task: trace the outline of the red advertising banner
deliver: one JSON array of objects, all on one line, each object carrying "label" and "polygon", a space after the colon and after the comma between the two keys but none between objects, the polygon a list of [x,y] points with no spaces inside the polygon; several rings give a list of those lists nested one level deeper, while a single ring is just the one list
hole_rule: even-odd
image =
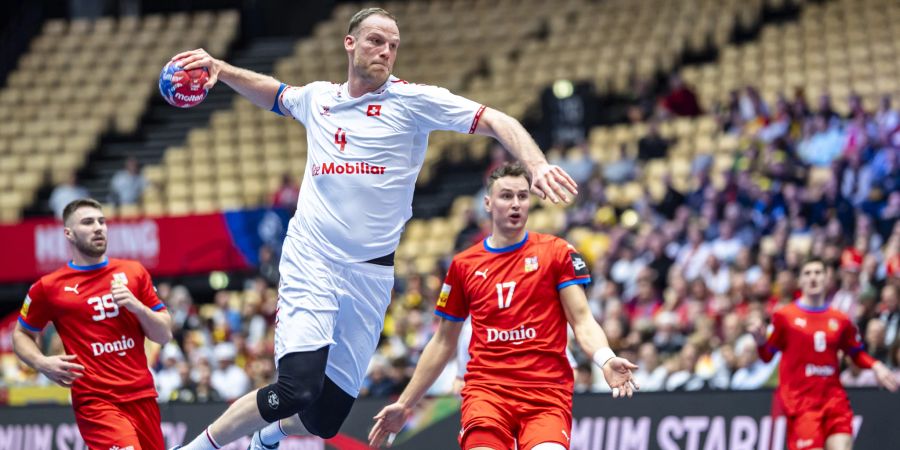
[{"label": "red advertising banner", "polygon": [[[193,216],[112,220],[108,221],[108,253],[110,257],[138,260],[154,275],[177,275],[208,272],[215,270],[237,270],[251,268],[256,262],[256,253],[262,241],[269,238],[260,235],[263,229],[272,229],[271,224],[275,220],[278,228],[284,229],[285,215],[282,211],[254,210]],[[61,222],[49,219],[25,220],[17,225],[0,226],[0,240],[8,252],[5,258],[0,258],[0,282],[29,282],[66,264],[71,258]]]}]

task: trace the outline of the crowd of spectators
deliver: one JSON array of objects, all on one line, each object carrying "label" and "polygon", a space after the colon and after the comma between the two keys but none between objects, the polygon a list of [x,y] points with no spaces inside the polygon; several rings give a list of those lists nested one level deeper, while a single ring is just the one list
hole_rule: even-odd
[{"label": "crowd of spectators", "polygon": [[[550,152],[551,159],[579,174],[582,191],[566,213],[566,225],[558,234],[569,237],[591,263],[593,282],[588,288],[589,305],[617,353],[639,363],[638,378],[643,390],[753,389],[775,385],[778,359],[766,364],[757,358],[755,341],[745,331],[750,320],[766,317],[799,295],[796,269],[808,255],[820,256],[828,265],[828,298],[832,306],[846,312],[858,326],[869,353],[900,373],[900,114],[886,96],[875,111],[866,110],[857,96],[850,98],[849,115],[839,115],[826,95],[811,107],[800,91],[769,104],[750,86],[714,109],[723,133],[738,135],[742,145],[722,184],[713,183],[713,166],[706,155],[698,155],[692,166],[693,187],[679,191],[666,179],[666,193],[657,200],[649,193],[625,208],[613,209],[604,198],[606,185],[640,179],[641,160],[667,158],[669,143],[657,133],[657,122],[670,114],[650,115],[647,135],[639,141],[635,155],[622,147],[620,161],[602,166],[591,160],[588,151]],[[261,274],[242,291],[218,291],[212,302],[196,303],[185,287],[161,284],[158,291],[173,317],[175,339],[164,347],[149,349],[161,402],[230,400],[273,379],[274,317],[277,299],[277,249],[263,248]],[[437,324],[432,307],[442,282],[442,268],[428,274],[414,273],[415,264],[407,264],[409,273],[399,273],[379,348],[371,363],[361,396],[387,396],[400,393]],[[604,392],[607,388],[600,373],[575,345],[571,345],[577,392]],[[476,208],[467,215],[469,221],[456,240],[457,251],[485,237],[487,220]],[[443,395],[459,389],[460,366],[451,364],[430,392]],[[846,386],[875,386],[871,371],[848,365],[840,377]],[[3,366],[5,383],[49,383],[22,367]],[[689,87],[677,82],[678,100],[662,105],[687,104],[686,115],[696,114]],[[296,187],[287,180],[273,202],[296,197]],[[503,150],[492,151],[491,165],[502,164]],[[51,333],[47,345],[60,347]]]}]

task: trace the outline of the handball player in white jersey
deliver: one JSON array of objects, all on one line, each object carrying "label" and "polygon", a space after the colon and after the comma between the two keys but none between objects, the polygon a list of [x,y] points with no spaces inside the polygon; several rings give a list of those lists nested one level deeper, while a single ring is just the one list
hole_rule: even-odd
[{"label": "handball player in white jersey", "polygon": [[368,8],[354,14],[343,42],[348,58],[348,79],[345,83],[314,82],[301,86],[288,86],[269,76],[234,67],[200,49],[181,53],[172,58],[186,69],[207,67],[210,73],[209,88],[219,79],[255,104],[303,123],[307,130],[308,156],[297,211],[290,223],[280,262],[281,279],[276,326],[277,382],[239,398],[217,420],[191,442],[177,448],[185,450],[213,450],[255,431],[250,449],[277,448],[278,442],[289,434],[334,437],[349,413],[380,335],[393,284],[393,256],[406,221],[411,217],[414,184],[423,162],[429,133],[437,129],[493,136],[530,170],[535,194],[555,202],[570,200],[567,192],[576,193],[576,183],[560,168],[549,165],[539,148],[517,120],[441,88],[409,83],[391,75],[401,40],[395,17],[381,8]]}]

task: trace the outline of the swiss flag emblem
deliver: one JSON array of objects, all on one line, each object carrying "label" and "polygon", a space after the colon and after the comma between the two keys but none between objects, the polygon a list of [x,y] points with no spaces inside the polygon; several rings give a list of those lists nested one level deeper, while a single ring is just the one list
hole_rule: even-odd
[{"label": "swiss flag emblem", "polygon": [[372,105],[368,105],[366,113],[367,117],[380,116],[381,106],[382,105],[374,104],[370,104]]}]

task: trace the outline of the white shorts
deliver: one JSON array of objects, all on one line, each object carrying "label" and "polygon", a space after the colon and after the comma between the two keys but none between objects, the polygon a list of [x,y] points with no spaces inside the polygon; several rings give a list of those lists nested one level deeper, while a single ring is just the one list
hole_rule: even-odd
[{"label": "white shorts", "polygon": [[325,346],[330,346],[326,370],[326,375],[340,388],[355,398],[358,394],[371,358],[376,348],[383,327],[385,314],[390,302],[394,279],[394,267],[365,263],[348,263],[334,261],[318,253],[301,238],[289,236],[285,239],[279,268],[281,277],[275,329],[275,355],[276,367],[280,358],[289,353],[315,350]]}]

